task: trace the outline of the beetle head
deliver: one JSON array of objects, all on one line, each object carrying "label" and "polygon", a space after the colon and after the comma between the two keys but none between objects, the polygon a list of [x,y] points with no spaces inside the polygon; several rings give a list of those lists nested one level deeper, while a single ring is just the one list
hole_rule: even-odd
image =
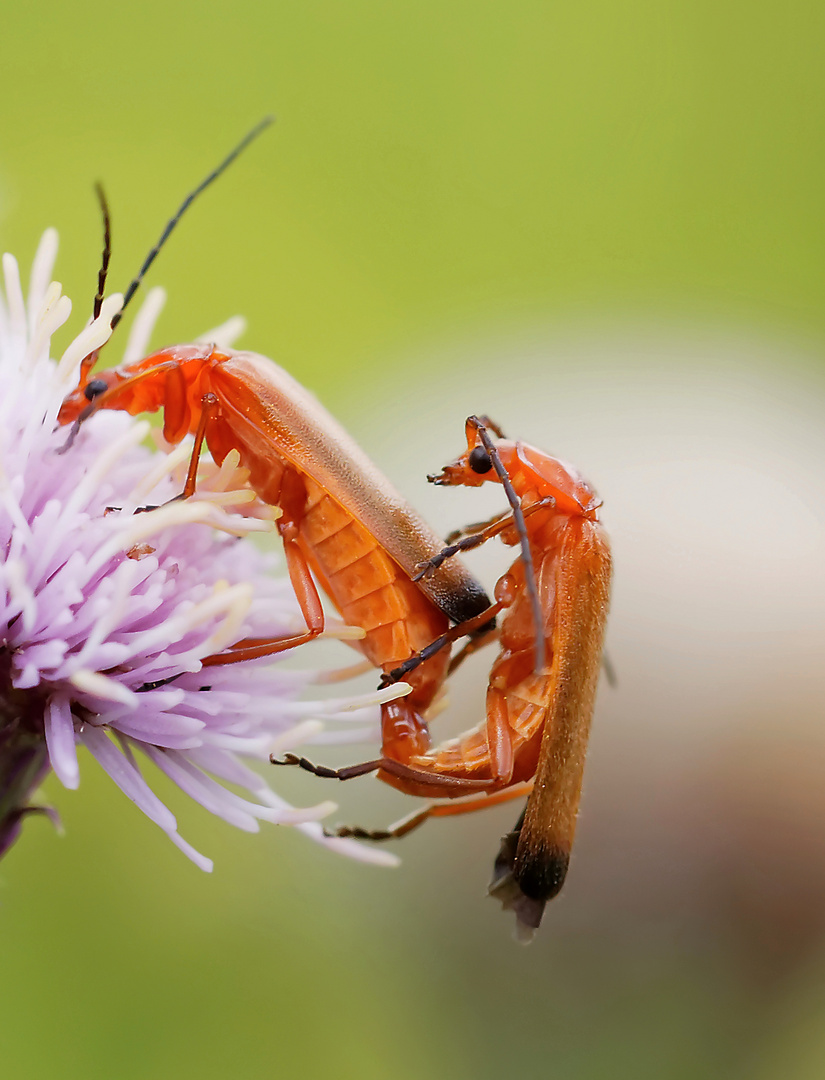
[{"label": "beetle head", "polygon": [[467,451],[454,461],[444,466],[441,473],[428,475],[428,481],[440,486],[480,486],[488,480],[498,480],[490,454],[483,444],[479,431],[479,423],[492,430],[496,436],[502,437],[500,430],[485,417],[481,422],[472,416],[466,423]]}]

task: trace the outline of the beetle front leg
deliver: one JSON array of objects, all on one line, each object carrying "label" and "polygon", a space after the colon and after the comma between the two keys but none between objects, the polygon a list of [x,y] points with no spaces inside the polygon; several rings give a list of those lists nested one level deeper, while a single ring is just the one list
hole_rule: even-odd
[{"label": "beetle front leg", "polygon": [[215,415],[218,407],[218,397],[210,392],[203,395],[201,401],[202,406],[194,443],[183,491],[175,499],[183,500],[192,496],[195,492],[198,465],[209,420]]},{"label": "beetle front leg", "polygon": [[472,523],[454,530],[449,533],[445,538],[445,545],[451,545],[460,539],[484,532],[487,529],[497,524],[504,518],[511,520],[512,516],[511,511],[504,511],[482,521]]},{"label": "beetle front leg", "polygon": [[[204,394],[201,400],[202,407],[183,490],[176,496],[168,500],[164,505],[186,500],[195,494],[197,483],[197,473],[208,423],[215,414],[218,408],[218,399],[215,394],[210,392]],[[137,508],[136,513],[143,513],[159,508],[153,504]],[[180,368],[175,368],[173,372],[179,372]]]},{"label": "beetle front leg", "polygon": [[[459,553],[474,549],[513,526],[515,517],[511,510],[492,518],[488,521],[474,524],[453,532],[447,537],[448,544],[434,556],[416,567],[417,572],[411,580],[418,581],[428,576],[441,566],[447,559]],[[525,519],[540,510],[551,508],[556,504],[553,496],[545,496],[521,511]],[[452,542],[457,537],[461,538]]]}]

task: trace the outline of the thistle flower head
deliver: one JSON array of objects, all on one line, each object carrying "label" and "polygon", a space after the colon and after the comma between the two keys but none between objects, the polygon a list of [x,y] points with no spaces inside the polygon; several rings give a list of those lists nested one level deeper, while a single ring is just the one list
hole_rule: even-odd
[{"label": "thistle flower head", "polygon": [[[105,343],[121,297],[108,297],[99,316],[78,335],[57,364],[49,356],[51,336],[68,318],[72,305],[50,277],[58,243],[52,230],[45,235],[34,261],[28,298],[24,300],[15,259],[4,255],[5,297],[0,293],[0,822],[0,855],[14,842],[34,790],[50,767],[67,789],[79,785],[78,745],[86,748],[117,786],[203,870],[213,865],[178,834],[174,814],[156,797],[139,764],[145,757],[208,810],[241,829],[255,832],[261,820],[294,825],[329,846],[372,861],[391,862],[392,858],[348,841],[326,837],[317,820],[333,808],[328,802],[302,811],[288,806],[243,759],[267,760],[270,752],[321,726],[309,717],[339,709],[340,702],[304,704],[296,698],[313,677],[261,660],[202,668],[202,660],[247,637],[281,637],[301,628],[289,583],[270,576],[270,561],[247,539],[249,533],[272,528],[273,508],[259,504],[231,454],[220,469],[209,463],[199,479],[197,496],[184,502],[170,502],[182,487],[174,471],[185,469],[186,445],[171,454],[151,452],[142,445],[150,427],[121,413],[97,414],[64,454],[68,429],[55,427],[63,396],[75,385],[81,358]],[[136,318],[123,360],[142,355],[163,298],[155,289]],[[134,513],[149,503],[158,509]]]}]

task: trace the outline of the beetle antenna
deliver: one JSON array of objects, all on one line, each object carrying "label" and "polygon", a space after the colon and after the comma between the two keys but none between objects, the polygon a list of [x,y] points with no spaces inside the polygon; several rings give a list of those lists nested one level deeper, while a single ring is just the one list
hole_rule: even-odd
[{"label": "beetle antenna", "polygon": [[482,419],[472,416],[467,419],[467,424],[475,428],[484,447],[503,486],[513,512],[513,520],[520,539],[521,552],[525,575],[525,582],[531,605],[536,635],[535,673],[539,674],[545,665],[544,626],[531,548],[520,500],[513,487],[506,469]]},{"label": "beetle antenna", "polygon": [[112,320],[112,330],[116,326],[152,264],[183,215],[195,199],[222,174],[253,140],[274,122],[274,117],[268,115],[254,127],[216,168],[186,197],[176,212],[166,225],[159,239],[145,259],[138,273],[126,289],[121,309]]},{"label": "beetle antenna", "polygon": [[111,228],[110,213],[105,193],[102,184],[98,182],[95,187],[103,219],[104,243],[102,255],[101,267],[99,271],[97,292],[94,299],[93,310],[93,320],[97,319],[100,313],[105,291],[105,287],[111,256]]}]

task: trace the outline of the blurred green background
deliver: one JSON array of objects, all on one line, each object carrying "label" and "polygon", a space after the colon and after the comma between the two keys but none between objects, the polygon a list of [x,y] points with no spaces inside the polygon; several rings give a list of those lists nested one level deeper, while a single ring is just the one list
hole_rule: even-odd
[{"label": "blurred green background", "polygon": [[[33,820],[0,868],[0,1068],[6,1077],[539,1077],[825,1077],[825,856],[822,783],[822,364],[825,315],[822,5],[812,3],[461,3],[147,3],[117,7],[31,3],[6,10],[0,40],[4,99],[0,122],[0,245],[28,265],[44,226],[60,228],[59,276],[76,310],[59,346],[84,323],[94,293],[101,236],[92,183],[104,180],[114,215],[113,288],[124,287],[179,200],[264,113],[279,121],[190,212],[150,276],[170,290],[156,342],[185,341],[240,311],[250,322],[243,344],[274,357],[325,400],[394,480],[444,531],[490,507],[426,489],[423,476],[458,451],[466,413],[488,410],[509,430],[579,463],[601,491],[618,558],[610,643],[619,689],[602,687],[571,880],[529,950],[512,943],[511,921],[483,896],[490,862],[513,809],[435,824],[397,847],[405,864],[391,872],[346,863],[284,829],[250,837],[209,818],[157,781],[190,839],[217,862],[213,876],[202,875],[84,759],[79,793],[48,784],[67,836]],[[383,824],[408,809],[399,795],[336,789],[344,819]],[[458,725],[476,723],[483,698],[483,661],[454,694]],[[321,797],[310,777],[284,777],[281,789],[298,803]],[[502,564],[478,562],[490,584]]]}]

